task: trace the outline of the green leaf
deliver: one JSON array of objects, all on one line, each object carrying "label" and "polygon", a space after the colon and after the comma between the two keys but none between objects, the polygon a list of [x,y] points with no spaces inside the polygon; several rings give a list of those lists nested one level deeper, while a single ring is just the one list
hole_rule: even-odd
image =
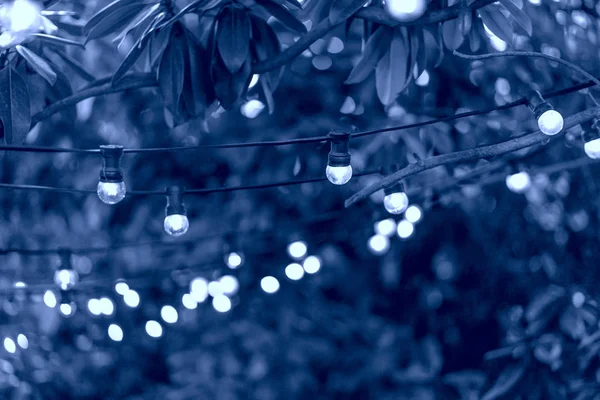
[{"label": "green leaf", "polygon": [[86,35],[85,44],[91,40],[103,37],[118,31],[128,24],[132,18],[144,9],[148,3],[144,1],[123,2],[118,0],[100,11],[83,27],[84,33]]},{"label": "green leaf", "polygon": [[526,368],[524,363],[509,365],[502,371],[494,384],[481,398],[481,400],[492,400],[497,399],[505,395],[518,383],[525,373]]},{"label": "green leaf", "polygon": [[185,44],[181,39],[179,29],[173,29],[170,40],[162,56],[158,72],[158,78],[159,90],[162,96],[166,106],[174,114],[177,112],[183,88],[185,75],[184,67],[185,63],[184,51],[186,51]]},{"label": "green leaf", "polygon": [[514,19],[523,29],[528,35],[528,36],[532,36],[533,27],[532,26],[532,22],[529,16],[511,0],[500,0],[500,3],[507,9]]},{"label": "green leaf", "polygon": [[131,69],[146,48],[148,44],[151,36],[142,36],[133,46],[130,50],[128,54],[117,70],[113,76],[112,81],[112,85],[114,85],[121,80],[126,73]]},{"label": "green leaf", "polygon": [[299,20],[285,7],[271,0],[256,0],[256,4],[263,8],[275,18],[285,25],[289,28],[297,32],[302,33],[306,33],[307,31],[306,26]]},{"label": "green leaf", "polygon": [[329,19],[332,25],[336,25],[346,20],[354,14],[364,6],[368,2],[365,0],[333,0],[329,13]]},{"label": "green leaf", "polygon": [[18,73],[8,66],[0,71],[0,119],[3,125],[3,131],[4,141],[7,145],[23,143],[30,129],[31,119],[29,93],[25,82]]},{"label": "green leaf", "polygon": [[249,17],[243,10],[236,7],[224,7],[217,17],[217,31],[216,35],[218,51],[225,65],[231,73],[237,72],[245,62],[249,52],[249,43],[251,32],[251,26]]},{"label": "green leaf", "polygon": [[508,44],[512,44],[513,34],[512,26],[509,20],[502,12],[499,5],[495,4],[492,4],[477,10],[485,26],[493,33]]},{"label": "green leaf", "polygon": [[46,42],[53,44],[64,45],[70,45],[79,47],[83,49],[86,47],[83,43],[64,38],[59,37],[52,35],[39,33],[35,33],[30,36],[40,39],[40,40]]},{"label": "green leaf", "polygon": [[29,66],[38,74],[47,81],[50,85],[54,85],[56,83],[57,77],[56,73],[48,63],[48,62],[38,55],[29,49],[18,44],[15,48],[18,53],[24,58]]},{"label": "green leaf", "polygon": [[383,105],[388,106],[396,99],[400,92],[404,89],[408,79],[408,73],[409,49],[406,42],[406,29],[402,27],[394,29],[394,34],[389,51],[384,56],[378,63],[376,69],[376,88],[378,96]]},{"label": "green leaf", "polygon": [[393,37],[393,29],[386,27],[379,27],[369,38],[366,43],[362,56],[358,62],[351,71],[349,76],[345,82],[347,84],[356,84],[365,80],[371,73],[389,48]]}]

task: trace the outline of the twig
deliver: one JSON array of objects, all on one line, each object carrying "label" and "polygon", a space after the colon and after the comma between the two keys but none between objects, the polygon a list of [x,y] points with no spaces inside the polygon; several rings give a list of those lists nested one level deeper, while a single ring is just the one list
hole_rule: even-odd
[{"label": "twig", "polygon": [[600,81],[595,77],[576,65],[560,58],[537,52],[508,51],[497,53],[492,53],[477,55],[469,55],[461,53],[455,50],[453,54],[461,58],[473,60],[479,60],[491,58],[506,57],[518,56],[543,58],[563,65],[579,73],[596,84],[598,86],[600,86]]},{"label": "twig", "polygon": [[[440,166],[465,162],[470,162],[497,156],[505,154],[548,141],[556,139],[560,135],[552,136],[543,135],[539,130],[533,133],[525,135],[503,142],[499,143],[432,157],[424,160],[420,160],[382,179],[376,183],[364,188],[346,200],[345,206],[348,207],[391,184],[424,171]],[[595,107],[574,115],[565,119],[563,132],[568,129],[581,123],[592,119],[600,114],[600,107]]]}]

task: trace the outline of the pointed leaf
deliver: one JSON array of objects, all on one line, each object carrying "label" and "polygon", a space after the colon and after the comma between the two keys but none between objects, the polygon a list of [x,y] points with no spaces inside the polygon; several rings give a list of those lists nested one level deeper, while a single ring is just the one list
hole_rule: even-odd
[{"label": "pointed leaf", "polygon": [[524,363],[517,364],[508,366],[503,370],[494,384],[483,396],[480,400],[492,400],[497,399],[507,394],[520,380],[523,376],[526,368]]},{"label": "pointed leaf", "polygon": [[425,42],[424,33],[423,29],[416,29],[414,32],[414,38],[418,43],[417,48],[418,46],[418,51],[416,56],[417,78],[421,75],[422,72],[426,69],[427,65],[427,49],[425,46]]},{"label": "pointed leaf", "polygon": [[376,72],[376,88],[379,99],[386,106],[392,103],[405,86],[408,78],[408,62],[409,50],[407,47],[405,37],[405,28],[396,28],[394,34],[389,51],[384,56],[377,65]]},{"label": "pointed leaf", "polygon": [[[429,66],[433,67],[431,68],[436,68],[440,65],[443,60],[444,56],[443,29],[441,24],[436,24],[435,28],[431,28],[425,27],[424,30],[435,44],[438,52],[438,56],[434,64]],[[428,64],[432,64],[434,60],[428,60]]]},{"label": "pointed leaf", "polygon": [[52,35],[39,33],[35,33],[30,36],[40,39],[42,41],[47,42],[52,44],[65,45],[71,45],[79,47],[84,49],[85,47],[83,43],[59,37]]},{"label": "pointed leaf", "polygon": [[169,42],[171,31],[171,27],[167,27],[158,31],[154,31],[151,36],[148,54],[148,58],[151,69],[155,67],[161,59],[161,57]]},{"label": "pointed leaf", "polygon": [[96,80],[96,77],[92,73],[88,71],[86,67],[84,66],[78,61],[72,58],[71,56],[61,49],[52,49],[52,51],[60,56],[61,60],[65,63],[79,75],[84,79],[89,82]]},{"label": "pointed leaf", "polygon": [[185,63],[183,42],[180,38],[181,33],[174,29],[171,35],[171,39],[162,56],[159,68],[158,75],[159,90],[162,96],[166,106],[172,113],[176,113],[179,105],[184,83],[184,67]]},{"label": "pointed leaf", "polygon": [[263,78],[259,78],[260,83],[263,90],[263,93],[268,106],[269,114],[271,114],[274,112],[275,106],[271,88],[270,89],[269,84],[267,80]]},{"label": "pointed leaf", "polygon": [[528,35],[528,36],[532,36],[532,22],[529,16],[511,0],[500,0],[500,2],[510,13],[514,19],[523,29]]},{"label": "pointed leaf", "polygon": [[329,15],[329,19],[332,25],[336,25],[346,20],[354,14],[364,6],[367,2],[367,0],[333,0],[331,4]]},{"label": "pointed leaf", "polygon": [[[73,90],[70,83],[72,79],[68,77],[65,73],[61,72],[61,70],[58,66],[51,62],[50,63],[57,75],[57,80],[54,86],[49,86],[46,92],[47,101],[54,103],[69,96],[73,95]],[[77,112],[76,105],[72,105],[62,110],[61,113],[64,121],[67,121],[74,124],[77,119]]]},{"label": "pointed leaf", "polygon": [[[251,43],[256,57],[260,62],[274,57],[281,52],[281,46],[278,38],[272,27],[263,20],[257,17],[251,16],[252,26],[252,35],[253,39]],[[279,83],[283,68],[279,68],[263,74],[268,80],[270,90],[275,90]]]},{"label": "pointed leaf", "polygon": [[355,65],[345,83],[348,84],[356,84],[362,82],[369,76],[390,46],[393,35],[393,30],[386,27],[379,27],[369,38],[365,46],[363,53],[359,62]]},{"label": "pointed leaf", "polygon": [[249,52],[249,43],[251,32],[250,20],[244,11],[235,7],[224,7],[217,17],[218,21],[217,28],[217,47],[222,59],[224,63],[231,73],[237,72],[245,62]]},{"label": "pointed leaf", "polygon": [[113,40],[113,43],[120,42],[119,45],[120,46],[126,37],[129,32],[130,32],[138,26],[143,24],[147,20],[153,18],[156,14],[161,5],[160,2],[149,7],[144,8],[137,15]]},{"label": "pointed leaf", "polygon": [[88,42],[91,40],[103,37],[118,31],[128,24],[132,18],[140,12],[148,4],[144,2],[134,1],[118,8],[107,14],[94,25],[90,27],[90,23],[94,18],[84,26],[84,34],[87,29],[87,36],[84,43]]},{"label": "pointed leaf", "polygon": [[186,104],[186,108],[192,117],[199,117],[203,116],[206,109],[214,100],[214,94],[212,82],[208,78],[209,76],[208,63],[209,58],[205,50],[194,40],[193,35],[187,35],[187,49],[186,58],[185,81],[183,94]]},{"label": "pointed leaf", "polygon": [[30,129],[31,120],[29,95],[26,83],[9,65],[0,71],[0,119],[3,125],[3,134],[5,144],[21,144],[25,139]]},{"label": "pointed leaf", "polygon": [[485,26],[493,33],[508,44],[512,44],[513,32],[512,26],[510,22],[502,12],[499,6],[495,4],[492,4],[477,10]]},{"label": "pointed leaf", "polygon": [[54,85],[56,83],[57,77],[56,73],[48,63],[48,62],[38,55],[29,49],[18,44],[15,48],[20,55],[24,58],[29,66],[38,74],[47,81],[50,85]]},{"label": "pointed leaf", "polygon": [[477,25],[473,27],[469,33],[469,44],[471,51],[475,52],[478,51],[481,45],[481,40],[483,33],[479,32],[482,30],[481,25],[480,23],[477,23]]},{"label": "pointed leaf", "polygon": [[443,40],[445,45],[447,49],[453,51],[459,48],[462,44],[464,40],[464,37],[459,27],[459,19],[454,19],[446,21],[442,24],[442,28]]},{"label": "pointed leaf", "polygon": [[219,58],[213,66],[212,76],[213,78],[215,93],[222,107],[227,110],[231,109],[244,94],[247,89],[251,74],[251,66],[250,59],[247,59],[242,68],[236,74],[231,74],[222,61]]},{"label": "pointed leaf", "polygon": [[142,36],[133,46],[130,50],[128,54],[118,69],[113,76],[112,81],[112,85],[114,85],[121,80],[126,73],[131,69],[146,48],[150,40],[151,36]]},{"label": "pointed leaf", "polygon": [[307,31],[306,26],[299,20],[285,7],[271,0],[256,0],[256,4],[263,8],[275,18],[285,25],[289,28],[297,32],[302,33],[306,33]]}]

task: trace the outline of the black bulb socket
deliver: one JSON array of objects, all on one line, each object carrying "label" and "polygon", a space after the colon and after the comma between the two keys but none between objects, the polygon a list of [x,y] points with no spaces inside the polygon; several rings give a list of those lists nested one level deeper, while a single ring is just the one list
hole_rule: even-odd
[{"label": "black bulb socket", "polygon": [[349,166],[351,161],[351,157],[349,151],[349,146],[350,134],[343,132],[333,131],[329,133],[329,138],[331,145],[331,149],[328,155],[328,166],[333,167],[345,167]]},{"label": "black bulb socket", "polygon": [[185,188],[183,186],[175,185],[167,188],[166,191],[167,203],[166,210],[166,216],[175,215],[186,215],[186,210],[185,206],[183,202],[183,197],[185,192]]},{"label": "black bulb socket", "polygon": [[546,112],[554,109],[552,105],[544,100],[542,96],[539,91],[533,90],[526,96],[528,108],[532,111],[537,121],[540,116]]},{"label": "black bulb socket", "polygon": [[102,145],[100,148],[100,152],[103,162],[103,166],[100,172],[100,181],[110,183],[119,183],[123,182],[123,172],[121,168],[121,160],[123,153],[123,146],[117,145]]},{"label": "black bulb socket", "polygon": [[384,188],[384,195],[386,196],[395,193],[401,193],[405,191],[404,186],[402,182],[399,182],[392,184]]}]

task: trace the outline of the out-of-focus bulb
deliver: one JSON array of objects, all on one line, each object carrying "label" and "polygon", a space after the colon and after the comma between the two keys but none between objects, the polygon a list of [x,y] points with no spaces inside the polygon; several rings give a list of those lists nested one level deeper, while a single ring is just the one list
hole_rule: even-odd
[{"label": "out-of-focus bulb", "polygon": [[9,337],[5,337],[4,342],[3,342],[5,350],[10,353],[13,354],[16,352],[16,344],[13,339]]},{"label": "out-of-focus bulb", "polygon": [[351,165],[334,167],[328,165],[326,168],[326,176],[329,181],[333,184],[338,185],[344,185],[351,180],[353,171]]},{"label": "out-of-focus bulb", "polygon": [[217,312],[224,313],[230,311],[232,306],[231,300],[226,296],[224,295],[218,295],[213,298],[212,303],[213,307]]},{"label": "out-of-focus bulb", "polygon": [[296,241],[291,243],[290,243],[287,248],[288,253],[292,258],[296,259],[300,259],[304,257],[306,255],[307,251],[307,246],[305,242],[301,241]]},{"label": "out-of-focus bulb", "polygon": [[414,232],[414,225],[410,222],[408,220],[404,219],[398,223],[397,229],[397,233],[400,238],[402,239],[406,239],[410,237]]},{"label": "out-of-focus bulb", "polygon": [[372,253],[376,255],[381,255],[386,253],[389,249],[390,245],[389,237],[377,234],[370,238],[368,242],[368,246]]},{"label": "out-of-focus bulb", "polygon": [[209,283],[206,279],[199,277],[193,279],[190,283],[190,295],[197,303],[201,303],[205,301],[209,295],[208,288]]},{"label": "out-of-focus bulb", "polygon": [[169,215],[165,217],[164,222],[164,230],[170,235],[176,237],[184,235],[187,231],[189,227],[189,221],[186,215],[176,214],[172,214],[174,215]]},{"label": "out-of-focus bulb", "polygon": [[381,235],[390,237],[391,236],[395,233],[396,227],[396,223],[394,219],[393,218],[389,218],[376,222],[374,226],[375,233]]},{"label": "out-of-focus bulb", "polygon": [[234,252],[230,252],[232,253],[229,253],[226,260],[227,266],[231,269],[236,269],[242,265],[243,261],[242,255],[238,253]]},{"label": "out-of-focus bulb", "polygon": [[304,260],[303,264],[303,268],[305,272],[309,274],[313,274],[317,273],[320,269],[321,267],[321,263],[320,259],[316,256],[309,256]]},{"label": "out-of-focus bulb", "polygon": [[20,347],[24,349],[27,349],[29,344],[28,339],[25,335],[21,333],[17,337],[17,342]]},{"label": "out-of-focus bulb", "polygon": [[99,181],[97,188],[97,193],[100,200],[106,204],[114,205],[118,203],[125,198],[126,192],[126,186],[123,181],[119,182],[105,182]]},{"label": "out-of-focus bulb", "polygon": [[115,324],[110,324],[108,328],[108,334],[111,340],[116,341],[114,342],[119,342],[123,340],[123,331],[119,325]]},{"label": "out-of-focus bulb", "polygon": [[182,297],[182,303],[185,308],[191,310],[193,310],[197,308],[198,303],[190,293],[184,293]]},{"label": "out-of-focus bulb", "polygon": [[87,304],[89,312],[93,315],[98,316],[103,313],[102,312],[102,306],[99,299],[95,298],[92,298],[88,300],[88,304]]},{"label": "out-of-focus bulb", "polygon": [[384,197],[384,206],[387,211],[392,214],[400,214],[406,210],[409,204],[409,200],[405,192],[396,192],[388,194]]},{"label": "out-of-focus bulb", "polygon": [[509,175],[506,178],[506,185],[509,190],[515,193],[523,193],[528,190],[531,186],[531,179],[528,173],[523,171],[515,174]]},{"label": "out-of-focus bulb", "polygon": [[266,276],[261,279],[261,289],[265,292],[269,294],[271,294],[275,293],[279,290],[280,286],[280,284],[276,277],[270,276]]},{"label": "out-of-focus bulb", "polygon": [[600,138],[599,138],[586,142],[584,145],[584,151],[587,156],[592,159],[600,159]]},{"label": "out-of-focus bulb", "polygon": [[239,288],[239,283],[238,279],[234,276],[230,275],[224,275],[219,279],[219,283],[222,294],[229,296],[233,296],[238,292]]},{"label": "out-of-focus bulb", "polygon": [[300,264],[296,263],[290,263],[285,269],[285,273],[287,277],[291,280],[297,281],[303,278],[305,272],[303,268]]},{"label": "out-of-focus bulb", "polygon": [[163,333],[163,329],[160,323],[154,320],[150,320],[146,322],[145,327],[146,332],[150,337],[157,338],[161,337]]},{"label": "out-of-focus bulb", "polygon": [[113,301],[109,298],[107,297],[103,297],[99,299],[99,302],[101,313],[107,316],[112,316],[115,310],[115,309]]},{"label": "out-of-focus bulb", "polygon": [[415,205],[411,205],[413,206],[409,206],[405,212],[405,219],[414,224],[420,221],[422,217],[422,213],[421,209],[417,206]]},{"label": "out-of-focus bulb", "polygon": [[77,272],[71,269],[60,269],[55,272],[54,277],[54,281],[56,285],[58,285],[61,290],[68,290],[73,288],[77,284],[78,280],[78,276]]},{"label": "out-of-focus bulb", "polygon": [[548,110],[541,114],[538,120],[538,126],[541,132],[547,135],[552,136],[557,134],[563,129],[564,121],[563,117],[558,111],[554,110]]},{"label": "out-of-focus bulb", "polygon": [[166,323],[173,324],[177,322],[178,318],[178,313],[176,309],[172,306],[170,305],[166,305],[161,308],[161,317]]},{"label": "out-of-focus bulb", "polygon": [[57,303],[57,299],[55,293],[50,290],[46,290],[46,291],[43,296],[43,300],[46,306],[50,308],[52,308],[56,307]]},{"label": "out-of-focus bulb", "polygon": [[404,22],[415,20],[420,17],[425,13],[427,6],[427,0],[384,0],[384,6],[389,15],[396,20]]},{"label": "out-of-focus bulb", "polygon": [[39,5],[32,1],[24,0],[16,0],[11,3],[3,4],[0,10],[0,22],[3,28],[12,32],[35,31],[39,30],[41,9]]},{"label": "out-of-focus bulb", "polygon": [[130,289],[123,296],[123,300],[126,305],[131,308],[135,308],[139,306],[140,302],[140,297],[138,293],[134,290]]},{"label": "out-of-focus bulb", "polygon": [[129,289],[129,287],[127,283],[123,281],[118,281],[115,285],[115,291],[120,295],[124,295]]},{"label": "out-of-focus bulb", "polygon": [[75,303],[62,303],[59,308],[62,315],[66,317],[70,317],[74,315],[76,311],[76,307]]}]

